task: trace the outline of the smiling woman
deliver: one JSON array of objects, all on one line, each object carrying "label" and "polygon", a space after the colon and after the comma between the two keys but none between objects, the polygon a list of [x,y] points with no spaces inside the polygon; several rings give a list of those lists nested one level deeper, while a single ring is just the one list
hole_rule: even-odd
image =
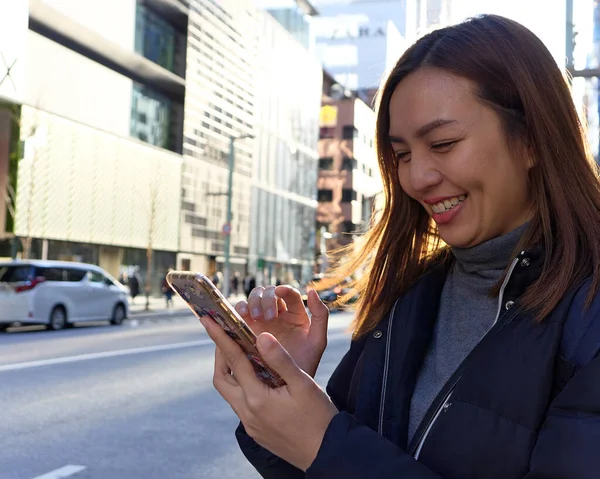
[{"label": "smiling woman", "polygon": [[[436,67],[424,67],[407,76],[396,88],[390,99],[390,140],[398,163],[398,174],[402,190],[411,198],[420,203],[433,219],[443,240],[451,246],[466,247],[477,245],[486,240],[506,234],[526,222],[532,216],[532,201],[529,194],[528,173],[531,163],[527,161],[525,148],[510,149],[500,119],[493,109],[481,102],[477,96],[477,86],[471,81]],[[442,111],[446,118],[437,118]]]},{"label": "smiling woman", "polygon": [[[236,435],[244,453],[264,477],[281,478],[541,479],[546,478],[590,479],[598,477],[600,420],[600,183],[596,166],[590,156],[566,80],[542,42],[522,25],[502,17],[485,15],[423,36],[400,58],[380,92],[377,116],[377,146],[386,202],[378,222],[368,234],[365,246],[334,274],[331,282],[367,270],[347,297],[361,293],[351,347],[329,381],[326,398],[311,379],[325,346],[323,308],[314,296],[309,301],[313,322],[295,305],[291,291],[257,288],[238,311],[257,310],[252,327],[261,332],[259,348],[265,359],[286,381],[289,388],[268,391],[246,381],[238,350],[215,335],[219,345],[215,383],[243,421]],[[260,314],[273,310],[268,322]]]}]

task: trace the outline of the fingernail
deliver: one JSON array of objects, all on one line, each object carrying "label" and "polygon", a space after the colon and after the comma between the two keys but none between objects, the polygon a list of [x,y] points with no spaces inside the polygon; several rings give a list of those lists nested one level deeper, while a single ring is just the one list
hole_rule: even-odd
[{"label": "fingernail", "polygon": [[269,334],[262,334],[257,337],[257,342],[259,346],[262,350],[267,350],[273,347],[275,344],[274,338]]},{"label": "fingernail", "polygon": [[260,316],[261,314],[260,309],[258,308],[253,308],[251,313],[252,317],[256,318]]},{"label": "fingernail", "polygon": [[240,305],[239,309],[242,314],[246,314],[248,311],[247,307],[244,305]]},{"label": "fingernail", "polygon": [[275,310],[271,308],[269,308],[266,312],[266,314],[265,315],[267,320],[270,320],[274,318],[275,316]]}]

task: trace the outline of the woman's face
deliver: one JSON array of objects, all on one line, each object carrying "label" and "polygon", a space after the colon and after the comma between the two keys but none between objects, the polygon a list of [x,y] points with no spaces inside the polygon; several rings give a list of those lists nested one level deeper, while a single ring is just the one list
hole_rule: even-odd
[{"label": "woman's face", "polygon": [[451,246],[470,247],[509,232],[526,222],[531,216],[531,204],[528,187],[528,170],[530,162],[522,153],[510,149],[498,115],[475,96],[473,83],[466,79],[435,68],[423,68],[409,75],[396,88],[390,100],[390,140],[399,164],[398,173],[402,189],[411,197],[420,203],[437,224],[442,239]]}]

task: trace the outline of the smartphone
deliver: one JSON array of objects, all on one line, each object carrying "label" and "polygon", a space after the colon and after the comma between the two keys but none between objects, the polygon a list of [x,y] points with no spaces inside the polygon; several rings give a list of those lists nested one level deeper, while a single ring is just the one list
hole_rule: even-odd
[{"label": "smartphone", "polygon": [[250,361],[256,373],[257,377],[269,386],[275,388],[285,385],[285,381],[274,371],[266,365],[256,347],[256,336],[247,324],[212,282],[204,274],[193,272],[172,271],[167,274],[167,282],[178,295],[182,298],[197,317],[209,317],[219,325],[242,349]]}]

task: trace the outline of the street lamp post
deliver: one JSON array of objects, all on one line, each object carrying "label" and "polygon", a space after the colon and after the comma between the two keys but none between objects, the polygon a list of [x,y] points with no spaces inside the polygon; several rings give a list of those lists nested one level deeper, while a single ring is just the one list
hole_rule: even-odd
[{"label": "street lamp post", "polygon": [[235,141],[241,139],[254,138],[254,135],[244,135],[238,137],[230,136],[229,141],[229,152],[228,165],[229,169],[228,178],[227,201],[226,218],[226,222],[223,229],[223,234],[225,235],[224,256],[224,279],[223,292],[225,297],[228,298],[230,293],[231,276],[231,260],[230,256],[231,242],[232,201],[233,177],[235,162]]}]

